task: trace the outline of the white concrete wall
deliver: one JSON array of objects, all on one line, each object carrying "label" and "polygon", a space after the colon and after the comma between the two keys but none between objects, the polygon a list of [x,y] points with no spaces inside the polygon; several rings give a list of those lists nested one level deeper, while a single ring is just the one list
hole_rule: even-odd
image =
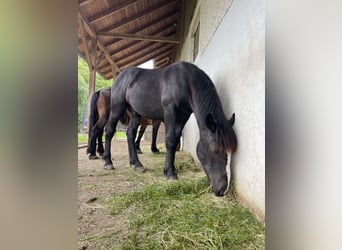
[{"label": "white concrete wall", "polygon": [[[201,49],[200,54],[195,63],[207,73],[215,84],[227,117],[229,118],[234,111],[236,113],[235,130],[238,137],[238,151],[233,157],[231,167],[235,188],[242,203],[249,207],[263,220],[265,212],[265,52],[264,48],[265,42],[265,33],[264,12],[265,4],[263,0],[235,0],[231,5],[221,21],[206,47]],[[192,116],[183,131],[183,149],[196,157],[196,147],[199,137],[198,129],[194,117]],[[186,39],[181,60],[188,60],[189,38]],[[203,23],[207,20],[201,17],[199,22]],[[206,10],[206,16],[210,15]],[[211,15],[216,15],[212,11]]]}]

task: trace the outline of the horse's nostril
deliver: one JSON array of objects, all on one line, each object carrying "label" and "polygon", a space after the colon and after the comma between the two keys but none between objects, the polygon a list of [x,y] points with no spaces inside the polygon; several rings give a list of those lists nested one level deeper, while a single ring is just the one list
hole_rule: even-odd
[{"label": "horse's nostril", "polygon": [[214,192],[217,197],[218,196],[224,196],[225,192],[225,188],[220,188],[222,189],[216,190]]}]

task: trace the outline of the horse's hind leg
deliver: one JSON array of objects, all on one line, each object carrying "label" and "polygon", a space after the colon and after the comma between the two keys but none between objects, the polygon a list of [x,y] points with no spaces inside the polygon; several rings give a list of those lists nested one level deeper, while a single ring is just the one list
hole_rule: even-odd
[{"label": "horse's hind leg", "polygon": [[152,138],[151,151],[154,153],[158,153],[160,152],[156,145],[157,136],[158,132],[161,122],[160,120],[155,121],[154,119],[152,122],[153,129],[152,130]]},{"label": "horse's hind leg", "polygon": [[98,159],[98,157],[96,155],[96,140],[98,139],[99,144],[98,145],[98,152],[100,152],[101,148],[101,146],[103,150],[102,140],[103,130],[107,119],[104,117],[100,117],[99,119],[94,126],[91,131],[90,141],[89,146],[89,159]]},{"label": "horse's hind leg", "polygon": [[104,131],[104,129],[101,129],[98,136],[98,142],[97,151],[100,156],[102,156],[104,152],[104,150],[102,138]]},{"label": "horse's hind leg", "polygon": [[129,123],[126,134],[127,135],[128,147],[130,160],[130,164],[134,165],[134,170],[139,172],[143,172],[144,170],[144,168],[138,158],[136,149],[134,141],[136,136],[138,126],[139,126],[141,117],[136,116],[132,115],[132,116]]},{"label": "horse's hind leg", "polygon": [[138,154],[142,154],[142,152],[140,148],[140,144],[142,136],[143,136],[146,129],[147,125],[141,125],[139,131],[138,137],[136,141],[135,140],[135,144],[136,150]]},{"label": "horse's hind leg", "polygon": [[96,159],[98,159],[97,155],[96,154],[96,141],[98,137],[98,135],[101,129],[97,126],[97,122],[92,129],[88,140],[89,140],[88,143],[89,146],[88,147],[87,154],[88,152],[89,156],[88,158],[91,160]]}]

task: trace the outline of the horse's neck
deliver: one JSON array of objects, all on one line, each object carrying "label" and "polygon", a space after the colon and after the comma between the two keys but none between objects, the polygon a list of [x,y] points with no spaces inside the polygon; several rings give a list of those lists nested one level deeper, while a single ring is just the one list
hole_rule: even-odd
[{"label": "horse's neck", "polygon": [[196,121],[200,131],[200,137],[205,136],[208,129],[205,123],[206,115],[206,113],[200,111],[199,107],[195,107],[193,111],[195,116]]}]

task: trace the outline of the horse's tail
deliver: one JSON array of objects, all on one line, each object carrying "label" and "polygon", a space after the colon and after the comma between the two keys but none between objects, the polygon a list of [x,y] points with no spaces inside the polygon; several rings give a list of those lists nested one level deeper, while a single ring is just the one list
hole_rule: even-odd
[{"label": "horse's tail", "polygon": [[91,133],[91,130],[98,120],[99,118],[97,106],[97,101],[99,97],[100,91],[101,90],[97,91],[96,91],[91,98],[90,105],[90,112],[88,124],[88,134],[90,137]]},{"label": "horse's tail", "polygon": [[127,111],[126,109],[123,113],[122,118],[121,116],[120,120],[123,125],[128,125],[129,121],[129,117],[127,113]]}]

